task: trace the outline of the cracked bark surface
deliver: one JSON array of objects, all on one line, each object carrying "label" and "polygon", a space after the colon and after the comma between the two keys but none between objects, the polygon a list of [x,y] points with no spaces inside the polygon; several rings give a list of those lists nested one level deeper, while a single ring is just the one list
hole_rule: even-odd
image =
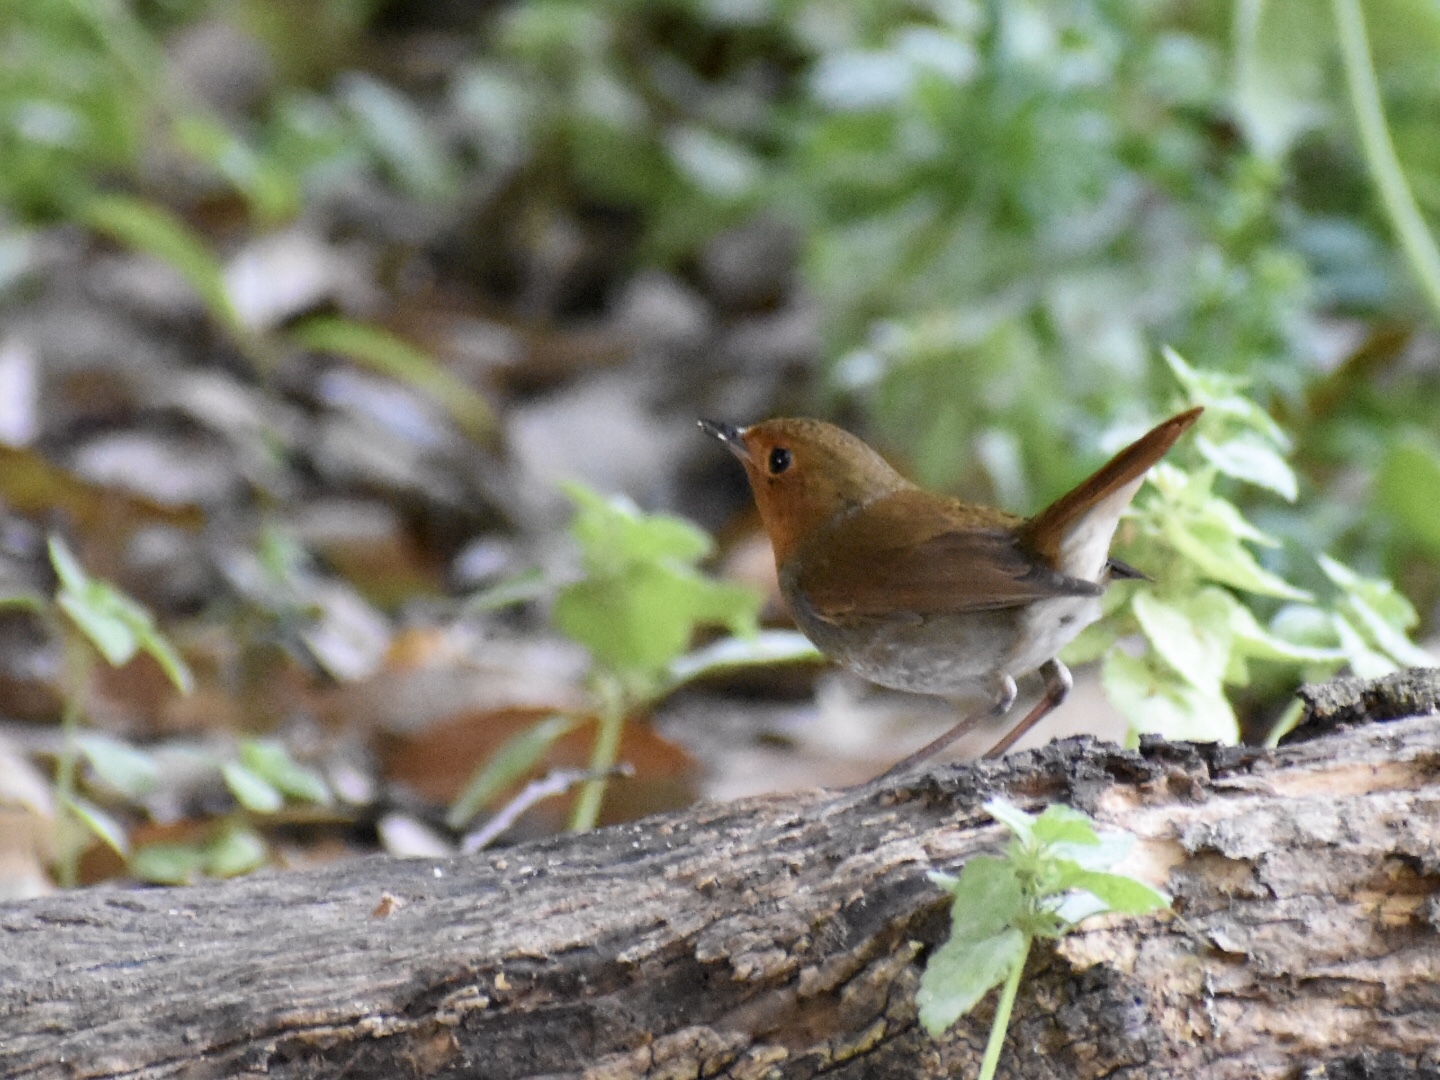
[{"label": "cracked bark surface", "polygon": [[1136,752],[1076,739],[999,761],[939,769],[871,791],[819,792],[709,806],[590,834],[447,861],[370,858],[326,869],[175,890],[95,890],[0,907],[0,1075],[8,1077],[374,1077],[585,1078],[931,1078],[975,1075],[988,1029],[994,995],[937,1043],[917,1028],[913,998],[924,953],[947,932],[946,898],[926,877],[1002,840],[979,804],[997,792],[1028,808],[1062,799],[1141,837],[1125,868],[1176,895],[1175,913],[1141,920],[1100,919],[1053,948],[1032,951],[1000,1070],[1005,1077],[1325,1077],[1347,1080],[1440,1078],[1440,719],[1407,715],[1435,707],[1430,675],[1403,672],[1388,690],[1371,683],[1332,708],[1404,699],[1406,718],[1346,728],[1354,709],[1322,736],[1274,751],[1151,743]]}]

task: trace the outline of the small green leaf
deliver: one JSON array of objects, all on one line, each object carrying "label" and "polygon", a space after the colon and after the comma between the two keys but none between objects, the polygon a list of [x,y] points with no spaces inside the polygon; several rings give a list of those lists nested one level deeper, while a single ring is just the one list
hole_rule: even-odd
[{"label": "small green leaf", "polygon": [[1128,856],[1136,843],[1132,834],[1116,830],[1105,830],[1098,833],[1096,843],[1080,844],[1062,841],[1049,844],[1045,850],[1045,856],[1066,860],[1089,870],[1107,871]]},{"label": "small green leaf", "polygon": [[1393,673],[1399,666],[1383,654],[1371,648],[1365,637],[1341,612],[1330,612],[1330,622],[1336,633],[1342,650],[1353,673],[1362,678],[1377,678]]},{"label": "small green leaf", "polygon": [[341,77],[340,94],[359,124],[361,132],[373,151],[407,193],[420,199],[436,200],[448,197],[454,192],[457,180],[454,164],[427,117],[404,95],[379,80],[353,72]]},{"label": "small green leaf", "polygon": [[93,603],[93,595],[83,596],[65,589],[57,598],[58,605],[111,665],[118,667],[127,664],[138,651],[139,643],[130,626],[113,612]]},{"label": "small green leaf", "polygon": [[231,825],[225,829],[203,849],[204,869],[208,875],[220,878],[229,878],[244,874],[263,866],[268,858],[268,849],[263,839],[250,828],[240,825]]},{"label": "small green leaf", "polygon": [[1355,617],[1360,627],[1377,647],[1401,666],[1436,667],[1436,659],[1423,649],[1413,644],[1403,632],[1395,627],[1359,596],[1351,594],[1342,605]]},{"label": "small green leaf", "polygon": [[1251,380],[1230,373],[1196,369],[1188,364],[1172,347],[1164,346],[1161,354],[1174,375],[1186,390],[1191,403],[1206,406],[1207,418],[1204,422],[1207,426],[1222,418],[1239,423],[1262,436],[1281,451],[1288,451],[1291,445],[1289,439],[1268,413],[1244,393]]},{"label": "small green leaf", "polygon": [[48,550],[50,562],[58,577],[63,588],[78,595],[84,595],[88,590],[91,583],[91,579],[72,552],[66,542],[57,534],[52,533],[48,539]]},{"label": "small green leaf", "polygon": [[629,565],[670,562],[689,566],[710,555],[715,543],[707,533],[682,518],[664,514],[645,514],[629,499],[623,496],[607,497],[576,482],[567,482],[560,486],[578,507],[570,526],[571,534],[579,544],[588,569],[593,573],[615,573]]},{"label": "small green leaf", "polygon": [[1095,830],[1093,821],[1085,814],[1062,803],[1049,805],[1035,821],[1032,830],[1035,840],[1044,844],[1065,843],[1087,845],[1100,845],[1100,839]]},{"label": "small green leaf", "polygon": [[932,954],[928,960],[916,996],[921,1023],[931,1035],[938,1036],[974,1007],[989,990],[1003,982],[1015,966],[1023,961],[1026,942],[1020,931],[1010,928],[995,936],[975,941],[960,940],[953,937]]},{"label": "small green leaf", "polygon": [[1366,603],[1389,624],[1400,630],[1407,630],[1419,623],[1418,614],[1408,599],[1396,589],[1390,581],[1363,576],[1333,558],[1320,553],[1316,560],[1328,577],[1344,592]]},{"label": "small green leaf", "polygon": [[145,629],[137,635],[140,648],[154,659],[172,684],[184,695],[193,692],[194,682],[193,675],[183,658],[168,639],[151,624],[147,613]]},{"label": "small green leaf", "polygon": [[44,613],[47,607],[47,598],[37,591],[24,588],[15,588],[8,585],[0,588],[0,609],[9,608],[25,609],[35,613]]},{"label": "small green leaf", "polygon": [[1173,516],[1165,520],[1162,527],[1165,536],[1172,546],[1212,580],[1250,592],[1284,599],[1309,600],[1311,595],[1261,567],[1233,530],[1213,520],[1184,520]]},{"label": "small green leaf", "polygon": [[1298,495],[1298,486],[1294,472],[1276,449],[1261,437],[1252,433],[1244,433],[1217,445],[1202,435],[1196,437],[1196,446],[1202,455],[1223,474],[1273,491],[1292,503]]},{"label": "small green leaf", "polygon": [[1023,891],[1013,865],[1008,859],[978,854],[967,861],[954,884],[949,890],[952,894],[952,940],[978,941],[998,934],[1023,912]]},{"label": "small green leaf", "polygon": [[1129,720],[1132,732],[1161,734],[1168,739],[1233,744],[1239,740],[1239,729],[1232,706],[1220,691],[1208,692],[1194,686],[1177,675],[1158,671],[1143,658],[1132,657],[1119,648],[1107,655],[1102,670],[1102,682],[1107,696]]},{"label": "small green leaf", "polygon": [[152,792],[158,783],[158,770],[153,756],[111,736],[98,733],[87,733],[77,736],[77,743],[99,777],[108,785],[133,800],[138,800]]},{"label": "small green leaf", "polygon": [[130,873],[141,880],[157,884],[182,885],[191,883],[199,877],[206,863],[206,853],[196,845],[177,843],[153,843],[139,849],[129,860]]},{"label": "small green leaf", "polygon": [[173,129],[177,143],[193,156],[207,163],[228,180],[245,198],[257,216],[264,222],[274,223],[290,216],[298,210],[300,195],[296,179],[267,162],[243,139],[211,116],[192,113],[177,118]]},{"label": "small green leaf", "polygon": [[1175,602],[1165,602],[1149,589],[1138,591],[1132,601],[1132,609],[1150,643],[1164,660],[1194,686],[1214,692],[1220,686],[1232,647],[1233,633],[1230,627],[1231,610],[1238,605],[1229,594],[1219,589],[1207,588]]},{"label": "small green leaf", "polygon": [[455,801],[447,814],[447,824],[453,829],[463,829],[476,814],[502,791],[532,769],[540,760],[554,742],[578,726],[583,718],[568,714],[556,714],[545,718],[506,741],[478,770]]},{"label": "small green leaf", "polygon": [[1081,889],[1090,893],[1103,902],[1110,911],[1127,914],[1143,914],[1169,907],[1170,897],[1144,883],[1127,876],[1084,869],[1076,864],[1062,865],[1062,881],[1065,887]]},{"label": "small green leaf", "polygon": [[463,609],[466,614],[477,614],[497,610],[541,597],[551,588],[543,571],[538,568],[532,568],[506,578],[472,594],[464,603]]},{"label": "small green leaf", "polygon": [[803,635],[795,631],[769,630],[747,637],[727,637],[676,659],[668,667],[668,682],[672,687],[697,678],[725,671],[759,665],[823,661],[823,654]]},{"label": "small green leaf", "polygon": [[80,217],[93,228],[136,250],[155,257],[177,271],[197,293],[215,318],[226,327],[242,336],[246,333],[231,302],[225,285],[223,268],[201,239],[180,220],[158,205],[119,195],[104,195],[91,198],[80,207]]},{"label": "small green leaf", "polygon": [[1267,736],[1264,743],[1266,748],[1271,749],[1277,748],[1283,738],[1298,727],[1304,718],[1306,713],[1304,702],[1297,698],[1290,702]]},{"label": "small green leaf", "polygon": [[565,587],[558,595],[551,615],[556,626],[568,636],[586,646],[599,663],[613,671],[648,676],[658,675],[687,648],[697,625],[725,624],[735,633],[753,632],[761,597],[750,588],[712,580],[686,566],[665,562],[636,562],[611,575],[593,577]]},{"label": "small green leaf", "polygon": [[984,804],[984,809],[994,818],[1009,829],[1018,838],[1023,842],[1028,843],[1032,840],[1035,818],[1002,798],[994,796]]},{"label": "small green leaf", "polygon": [[128,838],[122,825],[108,813],[89,801],[79,797],[72,797],[68,803],[68,807],[75,817],[85,825],[87,829],[123,858],[129,855],[129,847]]},{"label": "small green leaf", "polygon": [[281,809],[284,800],[282,794],[264,778],[237,762],[232,761],[224,764],[221,771],[226,784],[232,794],[243,807],[255,813],[273,813]]},{"label": "small green leaf", "polygon": [[433,356],[378,327],[335,316],[314,316],[294,327],[291,334],[298,343],[308,349],[338,355],[405,384],[427,396],[447,411],[460,429],[477,442],[492,442],[500,428],[494,410],[484,396],[444,367]]},{"label": "small green leaf", "polygon": [[249,739],[241,741],[239,752],[240,763],[284,794],[296,799],[314,803],[327,804],[331,801],[331,793],[325,782],[316,772],[297,763],[282,744],[273,740]]},{"label": "small green leaf", "polygon": [[193,677],[183,659],[155,625],[152,616],[144,607],[107,582],[89,577],[60,537],[53,534],[49,540],[50,560],[62,584],[56,602],[112,666],[124,666],[141,649],[154,658],[171,681],[183,693],[189,693],[193,687]]},{"label": "small green leaf", "polygon": [[[1325,663],[1343,660],[1343,653],[1337,648],[1302,643],[1279,635],[1261,627],[1249,609],[1237,603],[1231,610],[1230,627],[1234,637],[1236,651],[1253,658],[1298,663]],[[1333,638],[1323,612],[1311,607],[1323,627],[1323,637]],[[1290,608],[1300,608],[1306,605],[1286,605]]]}]

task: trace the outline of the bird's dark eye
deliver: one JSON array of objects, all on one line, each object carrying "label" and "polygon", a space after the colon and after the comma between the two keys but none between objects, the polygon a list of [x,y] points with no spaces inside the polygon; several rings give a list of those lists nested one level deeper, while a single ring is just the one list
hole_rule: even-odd
[{"label": "bird's dark eye", "polygon": [[773,476],[784,472],[791,465],[792,455],[787,449],[778,447],[771,450],[768,460],[769,471]]}]

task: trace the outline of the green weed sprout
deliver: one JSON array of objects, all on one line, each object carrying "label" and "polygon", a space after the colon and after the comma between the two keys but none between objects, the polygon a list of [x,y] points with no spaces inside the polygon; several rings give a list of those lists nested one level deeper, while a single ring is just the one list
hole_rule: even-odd
[{"label": "green weed sprout", "polygon": [[[593,659],[590,682],[598,725],[586,782],[569,822],[572,831],[587,831],[596,823],[608,776],[615,764],[625,716],[694,678],[724,668],[816,658],[819,654],[801,635],[791,632],[759,632],[756,620],[762,598],[750,588],[713,580],[697,567],[713,550],[713,538],[686,520],[671,515],[643,513],[626,497],[606,497],[574,482],[564,488],[578,508],[569,530],[581,549],[582,577],[558,589],[553,606],[553,623],[562,633],[585,646]],[[532,768],[554,742],[586,721],[587,716],[565,713],[549,716],[505,744],[478,772],[450,809],[448,823],[459,829],[500,792]],[[536,595],[534,576],[526,575],[470,602],[474,610],[493,607],[489,594],[506,601]],[[723,625],[734,635],[694,652],[686,652],[698,626]]]},{"label": "green weed sprout", "polygon": [[[1256,662],[1297,681],[1322,681],[1346,667],[1367,678],[1434,661],[1406,637],[1419,618],[1413,606],[1386,581],[1366,577],[1324,554],[1313,556],[1324,594],[1301,588],[1264,565],[1253,549],[1277,549],[1281,542],[1255,526],[1218,487],[1223,482],[1254,485],[1288,501],[1296,499],[1298,482],[1288,463],[1289,440],[1270,416],[1246,395],[1246,380],[1232,374],[1197,370],[1171,349],[1164,356],[1188,403],[1207,408],[1190,440],[1153,468],[1122,527],[1117,552],[1151,574],[1154,580],[1116,583],[1104,597],[1105,618],[1085,630],[1062,654],[1069,664],[1100,660],[1106,694],[1129,721],[1132,746],[1146,732],[1181,740],[1239,742],[1239,724],[1226,690],[1249,685]],[[1300,716],[1297,700],[1274,726],[1272,740],[1289,730]],[[1264,624],[1235,593],[1248,594],[1274,612]],[[1143,642],[1143,652],[1121,646],[1120,642]]]},{"label": "green weed sprout", "polygon": [[157,756],[106,733],[84,730],[85,694],[96,655],[119,668],[143,652],[153,658],[177,690],[189,694],[194,680],[186,663],[143,606],[110,583],[89,574],[59,536],[49,538],[49,557],[60,584],[53,600],[28,592],[0,596],[0,605],[27,608],[46,621],[63,648],[65,660],[62,745],[56,769],[55,792],[61,821],[56,870],[60,885],[71,888],[77,883],[79,859],[93,836],[126,860],[128,870],[143,881],[185,883],[200,873],[229,877],[257,868],[269,855],[264,841],[251,826],[247,815],[275,813],[288,798],[317,803],[330,802],[330,791],[319,775],[295,762],[281,744],[265,739],[242,739],[230,757],[209,759],[240,808],[220,823],[203,844],[157,843],[132,851],[127,829],[114,815],[79,793],[78,765],[86,760],[102,790],[139,805],[162,783]]},{"label": "green weed sprout", "polygon": [[977,1004],[994,986],[1003,986],[978,1078],[990,1080],[994,1075],[1028,953],[1035,939],[1059,939],[1086,918],[1102,913],[1145,914],[1170,907],[1170,897],[1131,877],[1111,872],[1133,846],[1134,838],[1124,832],[1098,832],[1088,815],[1058,803],[1036,816],[1024,812],[1000,797],[986,802],[985,809],[1013,835],[1002,856],[975,856],[966,863],[958,877],[932,873],[931,878],[954,895],[950,938],[929,957],[917,996],[920,1022],[936,1038]]}]

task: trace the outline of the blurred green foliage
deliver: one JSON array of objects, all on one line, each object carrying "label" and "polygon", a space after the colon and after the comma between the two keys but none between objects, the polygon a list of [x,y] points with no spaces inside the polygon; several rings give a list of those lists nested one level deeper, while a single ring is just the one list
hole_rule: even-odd
[{"label": "blurred green foliage", "polygon": [[[0,213],[14,226],[68,217],[164,257],[182,269],[244,350],[204,235],[183,226],[205,194],[237,197],[257,230],[294,218],[359,176],[432,207],[461,205],[528,235],[577,207],[634,221],[640,240],[625,258],[688,270],[706,238],[757,211],[797,226],[803,239],[805,281],[822,308],[830,363],[816,387],[815,409],[853,414],[923,482],[1029,512],[1079,479],[1103,456],[1105,432],[1133,429],[1168,406],[1176,373],[1210,410],[1190,460],[1158,473],[1138,509],[1133,542],[1176,573],[1174,591],[1117,588],[1109,632],[1139,629],[1149,645],[1143,657],[1111,652],[1106,682],[1122,702],[1149,678],[1223,703],[1221,688],[1250,684],[1256,696],[1342,662],[1365,672],[1421,659],[1404,637],[1418,614],[1382,577],[1397,577],[1427,617],[1440,595],[1440,440],[1436,320],[1411,270],[1440,209],[1440,8],[1427,0],[1240,0],[1219,6],[1131,0],[517,0],[473,17],[474,54],[433,80],[392,80],[360,44],[385,7],[357,0],[121,3],[116,0],[28,0],[0,7]],[[266,41],[279,77],[244,117],[218,114],[170,76],[166,45],[193,21],[223,13]],[[1420,217],[1406,225],[1376,192],[1375,124],[1355,123],[1355,37],[1336,30],[1362,8],[1390,141]],[[666,664],[629,639],[592,632],[594,593],[610,587],[615,612],[674,585],[605,586],[594,573],[558,604],[557,619],[607,664],[659,672]],[[292,343],[339,352],[448,394],[449,383],[404,343],[347,323],[309,323]],[[182,193],[152,182],[144,156],[164,152],[187,161],[191,187]],[[479,399],[460,403],[480,429],[490,422]],[[1158,362],[1165,345],[1187,358],[1183,370]],[[1250,660],[1280,665],[1255,683]]]},{"label": "blurred green foliage", "polygon": [[224,878],[256,869],[269,859],[269,848],[252,824],[251,815],[274,815],[289,801],[327,805],[331,800],[330,788],[318,774],[296,762],[278,741],[244,738],[227,754],[193,752],[199,771],[191,770],[190,783],[207,771],[228,790],[236,809],[211,823],[202,842],[156,842],[132,850],[127,819],[149,808],[147,801],[174,779],[161,767],[155,749],[140,749],[113,735],[85,730],[93,653],[117,668],[126,665],[141,652],[152,658],[179,692],[190,693],[195,682],[187,664],[144,607],[111,584],[88,573],[60,536],[49,538],[49,559],[60,584],[51,602],[39,594],[7,595],[0,604],[19,604],[41,615],[64,645],[67,664],[66,703],[56,781],[56,803],[61,809],[56,875],[63,886],[77,883],[80,856],[97,839],[123,858],[131,874],[145,881],[183,884],[202,874]]}]

